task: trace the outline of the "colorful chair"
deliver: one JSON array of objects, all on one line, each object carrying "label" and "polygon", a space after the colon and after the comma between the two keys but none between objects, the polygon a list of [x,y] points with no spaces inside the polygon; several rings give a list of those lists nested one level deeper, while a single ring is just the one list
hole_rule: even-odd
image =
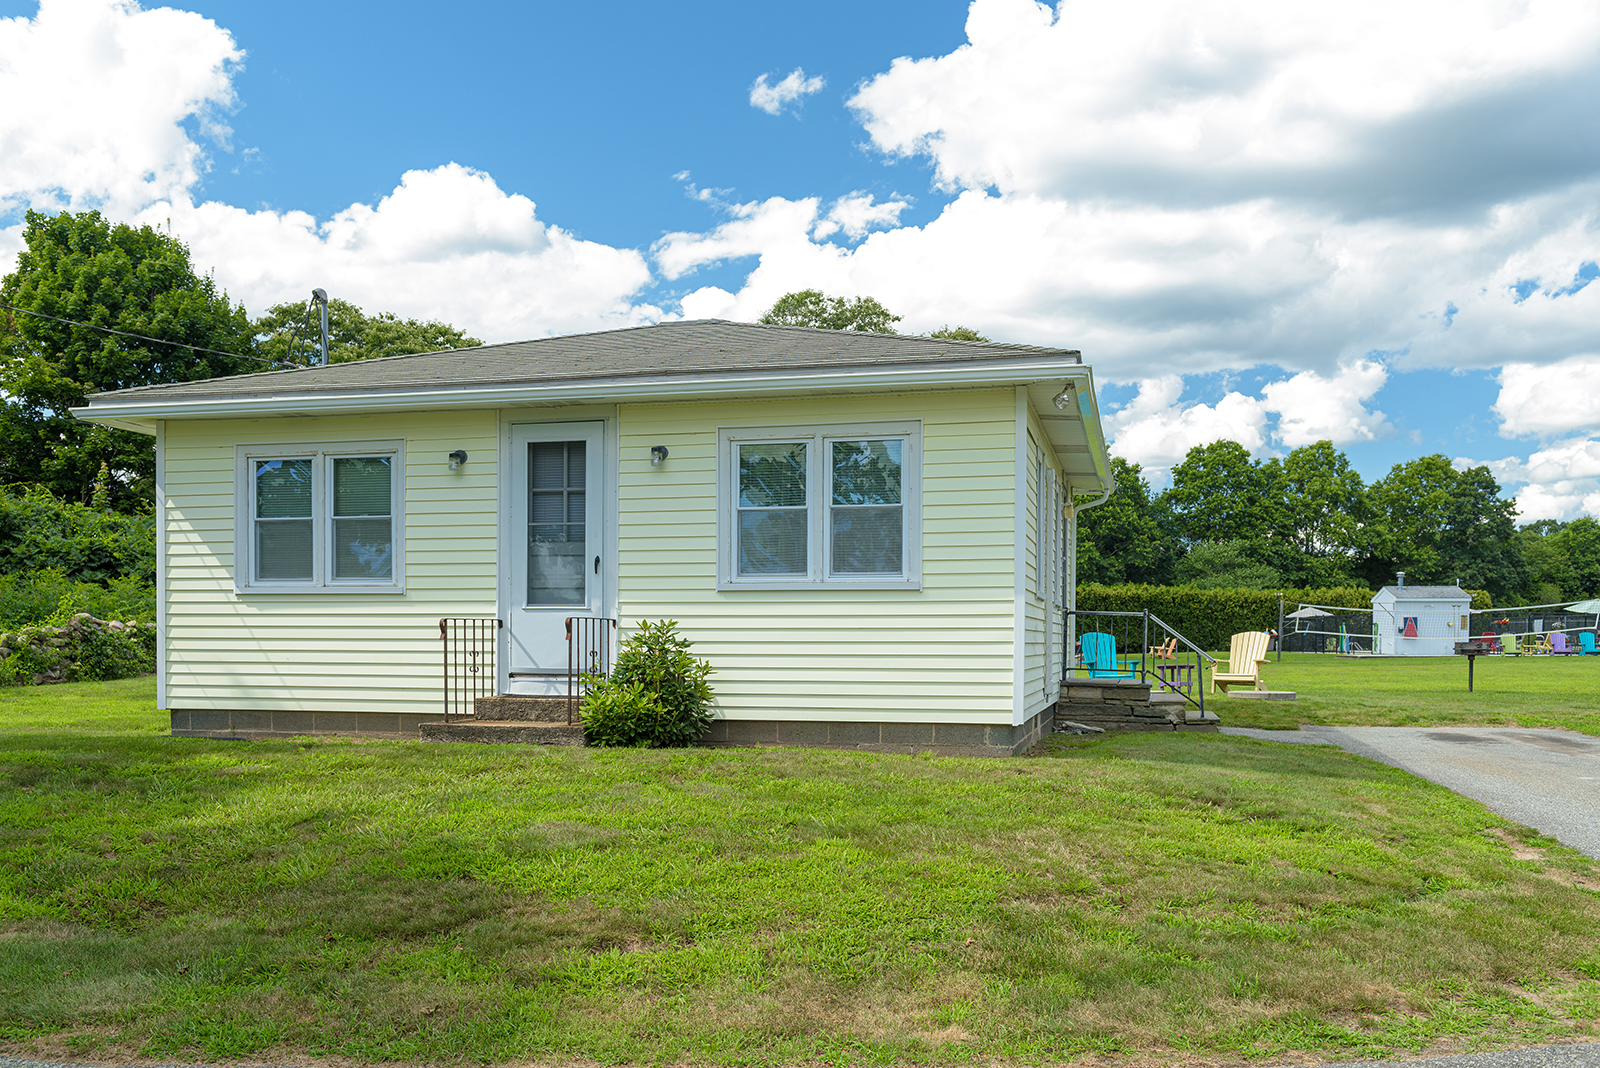
[{"label": "colorful chair", "polygon": [[1089,668],[1089,678],[1134,678],[1136,673],[1137,658],[1121,658],[1117,656],[1115,638],[1111,635],[1098,632],[1089,632],[1080,637],[1080,647],[1084,664]]},{"label": "colorful chair", "polygon": [[1569,647],[1566,634],[1560,631],[1551,633],[1548,637],[1551,655],[1567,655],[1573,651]]},{"label": "colorful chair", "polygon": [[1266,662],[1269,636],[1266,632],[1242,632],[1231,636],[1229,662],[1227,671],[1213,671],[1211,678],[1211,693],[1215,694],[1220,688],[1225,695],[1231,686],[1248,686],[1256,690],[1266,690],[1260,675],[1261,665]]},{"label": "colorful chair", "polygon": [[1600,655],[1600,645],[1597,641],[1595,633],[1591,631],[1583,631],[1578,634],[1580,649],[1580,655]]},{"label": "colorful chair", "polygon": [[1499,636],[1503,654],[1511,656],[1517,656],[1522,654],[1517,635],[1511,633],[1507,633]]}]

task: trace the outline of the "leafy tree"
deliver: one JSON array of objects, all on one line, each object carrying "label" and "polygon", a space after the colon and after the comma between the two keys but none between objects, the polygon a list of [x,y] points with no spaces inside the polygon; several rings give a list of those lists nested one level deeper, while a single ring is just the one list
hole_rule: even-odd
[{"label": "leafy tree", "polygon": [[808,289],[787,294],[780,298],[758,321],[767,325],[799,326],[833,330],[891,334],[897,333],[893,325],[902,318],[892,314],[873,297],[846,298],[825,296],[820,290]]},{"label": "leafy tree", "polygon": [[1281,588],[1284,584],[1282,574],[1275,568],[1260,561],[1251,543],[1240,540],[1227,540],[1194,545],[1177,566],[1177,577],[1181,583],[1203,589],[1247,589],[1268,590]]},{"label": "leafy tree", "polygon": [[1445,584],[1459,580],[1464,587],[1487,589],[1498,603],[1526,584],[1526,573],[1516,537],[1514,502],[1500,497],[1500,487],[1485,466],[1457,471],[1446,456],[1435,454],[1394,466],[1386,477],[1372,484],[1367,499],[1377,524],[1373,534],[1373,552],[1367,562],[1367,577],[1374,586],[1393,581],[1395,570],[1406,570],[1409,581],[1425,584]]},{"label": "leafy tree", "polygon": [[[209,277],[196,276],[184,243],[149,226],[112,225],[97,212],[47,214],[29,211],[16,270],[0,281],[0,302],[26,312],[0,312],[0,483],[37,482],[68,501],[88,502],[102,466],[112,475],[104,487],[108,502],[122,512],[149,508],[153,491],[154,449],[151,437],[80,422],[69,411],[95,392],[251,372],[265,367],[253,352],[253,333],[243,308],[232,303]],[[27,311],[159,339],[153,342],[42,318]]]},{"label": "leafy tree", "polygon": [[1228,541],[1264,544],[1284,530],[1280,465],[1274,460],[1263,466],[1254,462],[1242,445],[1230,440],[1223,440],[1192,448],[1172,472],[1173,486],[1163,495],[1174,516],[1175,528],[1182,539],[1189,544]]},{"label": "leafy tree", "polygon": [[[335,298],[329,300],[329,362],[334,363],[479,346],[483,342],[443,322],[402,319],[387,311],[370,316],[350,302]],[[261,353],[279,361],[300,364],[315,362],[320,348],[320,328],[317,313],[313,308],[309,329],[303,328],[296,333],[294,325],[306,322],[306,304],[288,301],[275,305],[253,323]]]},{"label": "leafy tree", "polygon": [[964,326],[951,327],[947,325],[931,332],[928,336],[932,338],[978,342],[986,342],[991,340],[972,329]]},{"label": "leafy tree", "polygon": [[1290,522],[1289,540],[1300,551],[1309,555],[1350,557],[1359,549],[1366,506],[1365,488],[1361,477],[1351,466],[1348,458],[1327,440],[1292,450],[1283,462],[1283,486],[1287,516]]},{"label": "leafy tree", "polygon": [[1585,516],[1568,523],[1544,520],[1529,524],[1518,531],[1516,538],[1527,572],[1526,584],[1520,592],[1520,600],[1526,603],[1546,603],[1600,596],[1600,525],[1594,518]]},{"label": "leafy tree", "polygon": [[1104,503],[1081,513],[1078,520],[1078,581],[1117,585],[1125,583],[1162,584],[1171,581],[1179,547],[1163,523],[1162,508],[1142,478],[1140,465],[1112,456],[1111,464],[1116,487]]}]

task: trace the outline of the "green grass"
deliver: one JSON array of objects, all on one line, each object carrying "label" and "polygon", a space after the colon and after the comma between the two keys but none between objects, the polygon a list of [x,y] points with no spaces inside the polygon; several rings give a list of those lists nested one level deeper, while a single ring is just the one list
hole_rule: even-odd
[{"label": "green grass", "polygon": [[1561,656],[1480,657],[1475,660],[1473,693],[1466,691],[1467,663],[1465,657],[1347,658],[1323,654],[1285,653],[1281,664],[1271,658],[1262,671],[1267,688],[1297,692],[1295,702],[1269,702],[1207,695],[1207,708],[1216,711],[1226,725],[1287,729],[1303,724],[1392,726],[1451,725],[1553,727],[1600,736],[1600,657]]},{"label": "green grass", "polygon": [[1600,874],[1587,859],[1407,774],[1324,747],[1282,746],[1223,736],[1144,734],[1052,747],[1038,759],[980,761],[789,750],[622,751],[336,741],[233,743],[163,737],[148,680],[0,693],[0,1047],[51,1054],[273,1059],[306,1056],[376,1062],[1031,1063],[1089,1052],[1224,1061],[1293,1054],[1370,1058],[1403,1051],[1491,1048],[1594,1035],[1600,994]]}]

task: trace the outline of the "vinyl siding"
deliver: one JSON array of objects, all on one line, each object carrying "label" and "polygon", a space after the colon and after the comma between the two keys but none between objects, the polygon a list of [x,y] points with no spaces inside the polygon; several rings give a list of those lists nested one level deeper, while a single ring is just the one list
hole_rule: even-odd
[{"label": "vinyl siding", "polygon": [[[496,614],[497,414],[471,412],[260,420],[172,421],[165,425],[166,558],[161,577],[167,585],[167,706],[173,709],[207,709],[434,712],[441,706],[440,616]],[[405,593],[236,593],[234,586],[234,445],[395,439],[405,440],[404,505]],[[470,461],[456,472],[449,469],[446,454],[458,448],[469,452]]]},{"label": "vinyl siding", "polygon": [[[620,411],[619,608],[624,634],[642,618],[673,618],[713,667],[719,714],[732,719],[1010,723],[1013,709],[1015,396],[1010,390],[759,402],[623,406]],[[918,590],[855,590],[835,588],[717,591],[717,428],[892,422],[922,420],[922,588]],[[666,445],[671,457],[657,468],[648,463],[651,445]]]}]

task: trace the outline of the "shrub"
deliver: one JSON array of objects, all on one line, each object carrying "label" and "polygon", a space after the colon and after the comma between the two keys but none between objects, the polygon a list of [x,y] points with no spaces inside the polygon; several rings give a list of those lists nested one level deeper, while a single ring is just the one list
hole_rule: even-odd
[{"label": "shrub", "polygon": [[104,621],[83,612],[67,618],[22,628],[15,632],[0,634],[0,683],[24,685],[84,680],[118,679],[148,673],[155,669],[157,635],[155,626],[134,621]]},{"label": "shrub", "polygon": [[8,575],[26,571],[58,570],[75,580],[102,583],[129,575],[146,584],[153,583],[155,572],[155,526],[153,514],[130,515],[60,500],[42,486],[0,488],[0,572]]},{"label": "shrub", "polygon": [[696,659],[688,652],[693,644],[677,633],[677,621],[667,620],[654,624],[642,620],[638,630],[623,642],[610,676],[585,676],[589,689],[583,700],[582,719],[586,743],[593,746],[676,747],[691,745],[710,727],[712,690],[706,678],[714,671],[706,661]]},{"label": "shrub", "polygon": [[100,619],[134,620],[153,624],[155,617],[155,591],[153,586],[133,576],[113,578],[103,584],[73,580],[57,568],[0,575],[0,629],[12,630],[53,619],[60,622],[82,612]]}]

